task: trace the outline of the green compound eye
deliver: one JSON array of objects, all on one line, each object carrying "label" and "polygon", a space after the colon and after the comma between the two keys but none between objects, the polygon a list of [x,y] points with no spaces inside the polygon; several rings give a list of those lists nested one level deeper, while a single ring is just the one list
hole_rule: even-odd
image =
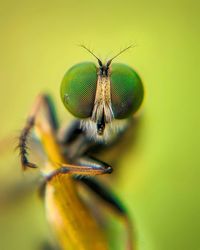
[{"label": "green compound eye", "polygon": [[96,89],[97,81],[97,68],[95,64],[91,62],[82,62],[84,63],[77,64],[67,71],[62,81],[61,86],[60,92],[61,94],[61,98],[66,108],[75,116],[79,118],[87,118],[91,116],[94,104],[95,98]]},{"label": "green compound eye", "polygon": [[111,82],[111,100],[113,112],[116,119],[122,119],[126,118],[138,110],[142,102],[144,93],[143,86],[140,78],[136,72],[130,67],[126,65],[122,64],[114,63],[111,66],[111,76],[110,74]]}]

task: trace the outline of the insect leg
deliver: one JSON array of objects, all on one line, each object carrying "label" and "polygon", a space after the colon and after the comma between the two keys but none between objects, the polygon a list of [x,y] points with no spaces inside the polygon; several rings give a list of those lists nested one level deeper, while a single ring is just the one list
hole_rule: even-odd
[{"label": "insect leg", "polygon": [[134,249],[133,242],[133,235],[132,224],[129,217],[128,213],[122,203],[110,189],[93,178],[83,178],[79,179],[76,180],[80,181],[82,183],[83,183],[88,187],[96,194],[109,206],[122,218],[126,229],[127,239],[127,248],[125,249],[132,250]]},{"label": "insect leg", "polygon": [[22,167],[24,170],[29,167],[30,168],[37,168],[36,164],[29,162],[28,158],[27,141],[29,134],[34,126],[43,124],[43,129],[44,127],[47,131],[49,129],[53,131],[56,131],[58,127],[57,117],[56,116],[53,104],[49,95],[39,95],[36,99],[36,100],[27,118],[25,126],[21,132],[20,136],[19,137],[19,145],[18,145],[20,152],[21,163]]},{"label": "insect leg", "polygon": [[83,155],[87,152],[89,148],[93,147],[96,143],[97,142],[93,141],[86,136],[85,132],[81,127],[81,121],[79,120],[75,120],[77,121],[72,122],[70,126],[69,127],[65,125],[58,130],[57,137],[59,141],[60,144],[64,146],[63,148],[67,149],[65,152],[67,156],[68,159],[72,161],[77,158]]},{"label": "insect leg", "polygon": [[46,181],[49,181],[56,176],[64,174],[69,174],[85,176],[92,176],[97,175],[108,174],[112,173],[112,167],[105,163],[89,157],[83,157],[79,159],[76,162],[77,165],[68,164],[64,164],[59,168],[56,169],[46,176]]},{"label": "insect leg", "polygon": [[83,157],[79,159],[78,159],[76,165],[64,164],[61,167],[57,168],[46,175],[40,186],[39,193],[42,198],[44,197],[47,182],[51,181],[54,177],[61,175],[68,174],[76,176],[76,178],[81,178],[84,176],[92,176],[112,173],[112,167],[105,163],[89,157]]},{"label": "insect leg", "polygon": [[60,143],[64,145],[67,144],[68,144],[77,139],[78,136],[83,133],[83,131],[80,126],[80,120],[76,120],[72,122],[69,127],[67,126],[66,125],[61,127],[61,129],[59,129],[58,134],[58,138]]}]

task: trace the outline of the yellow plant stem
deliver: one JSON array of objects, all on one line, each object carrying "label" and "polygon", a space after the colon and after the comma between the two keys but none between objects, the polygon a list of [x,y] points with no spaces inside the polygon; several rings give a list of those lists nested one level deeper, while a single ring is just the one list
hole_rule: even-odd
[{"label": "yellow plant stem", "polygon": [[[107,250],[108,246],[101,229],[94,218],[90,211],[80,198],[77,192],[75,181],[67,174],[60,174],[53,178],[47,183],[45,197],[45,202],[47,217],[51,225],[62,250]],[[49,158],[49,162],[47,165],[48,171],[53,171],[59,166],[55,163],[67,164],[60,151],[59,146],[53,133],[47,129],[42,129],[42,134],[40,130],[41,139],[46,153]]]}]

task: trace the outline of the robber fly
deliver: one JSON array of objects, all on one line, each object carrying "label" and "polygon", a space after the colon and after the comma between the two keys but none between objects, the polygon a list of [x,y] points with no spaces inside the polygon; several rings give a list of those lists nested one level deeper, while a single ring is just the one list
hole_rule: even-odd
[{"label": "robber fly", "polygon": [[89,155],[90,149],[101,144],[102,149],[106,145],[113,142],[116,138],[120,138],[121,134],[127,129],[128,125],[134,114],[139,108],[143,99],[143,86],[140,78],[136,72],[129,66],[119,63],[112,63],[115,58],[130,47],[123,50],[104,64],[94,53],[84,46],[82,46],[98,60],[98,66],[92,62],[83,62],[75,65],[66,72],[62,81],[60,91],[62,101],[67,110],[77,118],[68,129],[64,128],[60,129],[52,100],[49,95],[39,95],[36,100],[29,114],[25,125],[19,138],[19,148],[22,168],[25,170],[29,168],[37,168],[36,164],[29,161],[27,146],[27,138],[33,128],[40,141],[47,156],[47,163],[40,167],[44,177],[44,181],[45,193],[44,197],[47,217],[55,234],[59,247],[64,250],[104,250],[109,249],[108,243],[103,234],[101,227],[96,220],[92,211],[81,196],[77,187],[77,182],[83,184],[94,192],[103,202],[111,207],[123,220],[127,233],[127,243],[126,249],[133,249],[131,225],[127,212],[121,203],[107,187],[94,178],[86,178],[84,177],[108,174],[112,173],[112,167],[106,163]]}]

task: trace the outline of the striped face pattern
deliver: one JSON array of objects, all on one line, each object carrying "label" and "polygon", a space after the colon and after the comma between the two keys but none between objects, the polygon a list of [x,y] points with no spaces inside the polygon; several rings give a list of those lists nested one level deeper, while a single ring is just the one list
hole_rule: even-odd
[{"label": "striped face pattern", "polygon": [[67,110],[73,115],[82,120],[82,125],[91,137],[95,137],[99,139],[103,138],[104,139],[116,131],[116,124],[120,126],[119,124],[124,124],[124,121],[131,117],[139,108],[143,99],[144,91],[142,82],[138,74],[129,66],[119,63],[115,63],[111,64],[112,59],[105,64],[103,64],[98,58],[99,66],[98,68],[93,62],[83,62],[75,65],[66,72],[62,81],[60,92],[63,103]]}]

